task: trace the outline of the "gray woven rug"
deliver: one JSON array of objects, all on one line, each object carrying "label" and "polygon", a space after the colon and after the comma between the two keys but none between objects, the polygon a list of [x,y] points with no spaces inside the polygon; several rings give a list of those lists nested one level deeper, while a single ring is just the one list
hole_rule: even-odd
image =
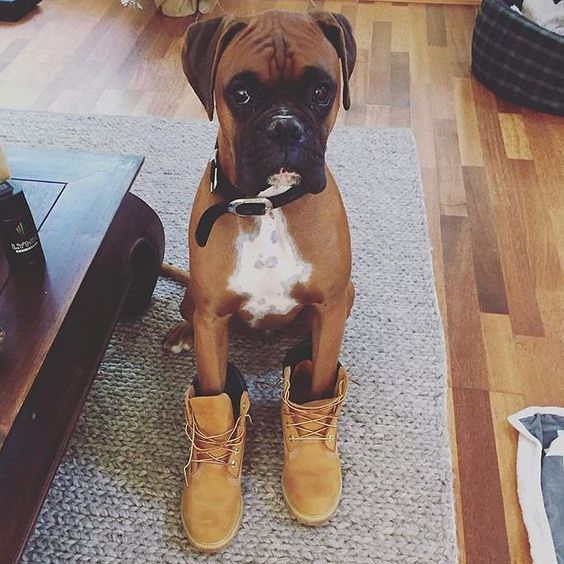
[{"label": "gray woven rug", "polygon": [[[220,555],[204,556],[193,550],[184,536],[179,516],[182,469],[189,451],[183,428],[183,396],[195,370],[193,353],[177,357],[160,351],[161,337],[177,319],[183,288],[170,280],[159,281],[151,307],[141,320],[118,325],[80,420],[45,503],[24,557],[24,562],[157,562],[348,562],[444,563],[456,561],[451,465],[446,418],[446,387],[443,336],[436,301],[413,133],[405,129],[344,128],[333,132],[327,158],[343,193],[350,220],[354,255],[353,277],[358,293],[345,338],[342,359],[359,385],[351,385],[340,429],[344,482],[342,502],[332,522],[320,529],[303,528],[288,515],[281,493],[282,445],[279,417],[280,388],[274,388],[285,351],[296,341],[289,337],[233,338],[230,356],[246,376],[253,406],[244,466],[245,516],[237,540]],[[187,263],[186,226],[195,189],[213,145],[215,128],[212,124],[126,117],[92,117],[0,111],[0,140],[5,142],[147,155],[146,162],[133,190],[160,213],[167,235],[166,259],[180,265]]]}]

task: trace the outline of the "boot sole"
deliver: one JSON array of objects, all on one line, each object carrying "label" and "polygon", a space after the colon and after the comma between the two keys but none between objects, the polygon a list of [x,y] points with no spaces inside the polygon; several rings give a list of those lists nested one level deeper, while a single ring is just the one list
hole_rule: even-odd
[{"label": "boot sole", "polygon": [[295,508],[290,502],[285,489],[283,481],[282,482],[282,489],[284,500],[290,512],[296,520],[307,526],[314,527],[321,526],[327,523],[335,513],[339,505],[342,492],[342,480],[339,489],[339,494],[336,502],[333,508],[325,514],[317,515],[310,515],[302,513]]},{"label": "boot sole", "polygon": [[243,511],[243,502],[241,498],[240,510],[236,524],[233,529],[229,532],[227,536],[220,540],[213,543],[206,543],[195,540],[190,534],[185,522],[183,513],[181,511],[181,518],[185,534],[192,545],[200,551],[208,553],[213,553],[221,550],[228,546],[238,532],[242,521]]}]

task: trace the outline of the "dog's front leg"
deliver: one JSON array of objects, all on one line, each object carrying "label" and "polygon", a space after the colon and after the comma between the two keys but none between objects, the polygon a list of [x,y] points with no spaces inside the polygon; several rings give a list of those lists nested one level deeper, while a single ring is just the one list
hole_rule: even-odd
[{"label": "dog's front leg", "polygon": [[312,328],[312,337],[313,369],[310,400],[327,398],[333,395],[336,378],[336,369],[339,357],[346,321],[351,308],[354,294],[351,283],[345,291],[333,298],[314,307],[314,312]]},{"label": "dog's front leg", "polygon": [[[348,287],[324,302],[314,306],[312,330],[312,345],[313,369],[308,358],[308,347],[300,346],[294,348],[287,357],[289,363],[283,371],[282,422],[285,451],[283,478],[283,493],[289,509],[298,520],[308,525],[319,525],[325,523],[334,513],[339,502],[342,486],[341,467],[337,447],[338,419],[342,405],[347,393],[349,377],[345,369],[337,366],[345,324],[354,299],[354,288],[349,281]],[[310,390],[302,389],[310,383]],[[311,369],[311,380],[307,377]]]},{"label": "dog's front leg", "polygon": [[241,479],[246,432],[246,421],[250,403],[243,377],[233,365],[227,365],[229,315],[219,316],[213,308],[197,306],[193,316],[197,373],[197,383],[190,386],[186,395],[186,431],[191,440],[190,453],[185,470],[185,485],[182,496],[182,519],[187,536],[198,549],[207,552],[219,551],[230,542],[239,528],[243,511]]},{"label": "dog's front leg", "polygon": [[225,389],[228,349],[229,345],[229,323],[230,315],[219,316],[213,311],[206,309],[196,308],[193,319],[197,374],[202,395],[215,395],[223,393]]}]

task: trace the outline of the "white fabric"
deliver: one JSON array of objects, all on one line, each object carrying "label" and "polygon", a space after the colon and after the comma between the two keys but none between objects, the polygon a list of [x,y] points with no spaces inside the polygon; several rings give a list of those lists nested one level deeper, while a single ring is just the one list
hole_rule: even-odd
[{"label": "white fabric", "polygon": [[540,407],[532,406],[512,415],[508,418],[509,422],[519,433],[517,459],[517,472],[518,494],[524,521],[528,534],[534,564],[557,564],[554,545],[550,526],[545,509],[541,484],[542,443],[530,433],[521,420],[535,415],[544,413],[564,416],[564,408],[554,407]]},{"label": "white fabric", "polygon": [[556,5],[552,0],[523,0],[522,8],[521,10],[524,16],[541,26],[557,34],[564,35],[564,0],[562,0]]}]

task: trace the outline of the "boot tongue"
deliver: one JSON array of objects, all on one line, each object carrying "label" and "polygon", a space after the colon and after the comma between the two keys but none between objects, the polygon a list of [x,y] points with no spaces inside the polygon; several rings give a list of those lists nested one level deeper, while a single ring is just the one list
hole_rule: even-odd
[{"label": "boot tongue", "polygon": [[[325,424],[330,424],[333,416],[334,409],[329,406],[334,399],[335,398],[329,398],[327,399],[317,400],[306,402],[300,405],[300,407],[309,408],[316,408],[306,411],[296,410],[299,415],[294,415],[294,419],[296,423],[300,423],[300,430],[315,432],[323,429],[323,434],[325,434],[329,428]],[[314,420],[308,421],[306,418],[308,417]],[[299,431],[300,436],[304,434],[302,431]],[[324,414],[326,417],[321,418]]]},{"label": "boot tongue", "polygon": [[[312,360],[306,360],[298,364],[295,368],[292,377],[292,385],[294,389],[294,397],[290,399],[297,407],[312,408],[316,408],[311,410],[302,411],[298,409],[294,410],[293,420],[300,425],[297,432],[301,435],[308,432],[315,432],[323,430],[321,434],[326,435],[330,428],[326,426],[332,422],[334,410],[330,405],[339,394],[339,384],[342,376],[339,371],[334,388],[334,396],[329,398],[304,402],[299,400],[307,394],[311,384],[311,380],[313,365]],[[308,421],[308,419],[313,419],[313,421]]]},{"label": "boot tongue", "polygon": [[231,398],[225,393],[215,396],[205,396],[193,397],[189,399],[192,410],[199,429],[207,436],[218,435],[231,430],[234,425],[234,418]]}]

